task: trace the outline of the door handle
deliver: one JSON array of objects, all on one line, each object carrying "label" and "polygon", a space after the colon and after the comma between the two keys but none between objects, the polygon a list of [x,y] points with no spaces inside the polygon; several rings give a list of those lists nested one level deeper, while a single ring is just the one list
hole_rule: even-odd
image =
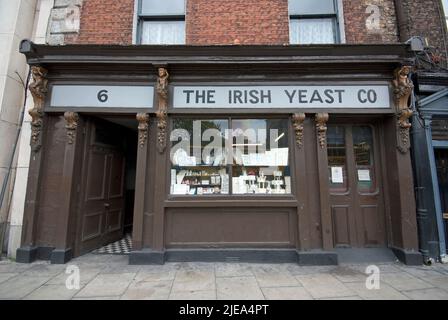
[{"label": "door handle", "polygon": [[110,204],[108,203],[104,203],[104,207],[106,208],[110,208]]}]

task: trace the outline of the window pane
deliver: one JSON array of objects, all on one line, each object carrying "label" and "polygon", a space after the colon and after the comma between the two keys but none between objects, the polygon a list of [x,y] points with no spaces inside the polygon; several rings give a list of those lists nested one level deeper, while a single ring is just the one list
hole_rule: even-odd
[{"label": "window pane", "polygon": [[292,44],[330,44],[335,43],[335,20],[331,18],[327,19],[291,19],[290,26],[290,40]]},{"label": "window pane", "polygon": [[346,191],[348,187],[348,179],[346,163],[346,152],[345,135],[345,131],[344,127],[340,126],[329,126],[327,136],[328,163],[329,167],[329,178],[330,188],[334,191]]},{"label": "window pane", "polygon": [[291,194],[291,176],[289,164],[289,147],[288,121],[283,119],[252,119],[248,120],[232,120],[232,143],[234,159],[233,161],[232,188],[233,194]]},{"label": "window pane", "polygon": [[185,15],[185,0],[142,0],[141,15]]},{"label": "window pane", "polygon": [[141,44],[185,44],[185,21],[143,21],[142,32],[142,37]]},{"label": "window pane", "polygon": [[333,14],[336,12],[334,0],[289,0],[289,14],[292,15],[320,14]]},{"label": "window pane", "polygon": [[229,176],[226,164],[225,144],[228,131],[228,120],[203,120],[181,119],[174,119],[173,124],[173,131],[170,137],[172,144],[170,155],[172,165],[171,174],[171,194],[176,195],[200,195],[229,194]]},{"label": "window pane", "polygon": [[355,159],[356,169],[357,171],[358,191],[363,192],[374,192],[376,187],[374,179],[375,177],[374,163],[373,146],[373,135],[372,128],[368,126],[354,126],[352,131],[353,137],[353,144]]}]

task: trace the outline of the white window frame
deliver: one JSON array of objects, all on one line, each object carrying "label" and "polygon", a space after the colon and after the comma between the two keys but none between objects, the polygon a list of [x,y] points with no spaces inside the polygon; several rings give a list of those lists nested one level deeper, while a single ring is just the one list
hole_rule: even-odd
[{"label": "white window frame", "polygon": [[[335,6],[336,12],[335,16],[336,20],[336,26],[335,31],[337,31],[335,44],[345,44],[346,42],[345,27],[344,14],[343,1],[341,0],[334,0],[335,2]],[[289,30],[288,35],[289,39],[289,43],[292,44],[291,42],[290,33],[291,19],[294,19],[289,11],[289,0],[288,1],[288,28]],[[296,45],[298,44],[293,44]]]},{"label": "white window frame", "polygon": [[[142,25],[144,21],[184,21],[186,24],[186,16],[187,0],[184,1],[185,9],[184,8],[185,15],[176,15],[156,16],[152,17],[150,16],[140,15],[140,10],[142,6],[142,0],[134,0],[134,8],[133,31],[133,44],[140,45],[142,44],[141,38],[142,36]],[[186,34],[184,34],[184,39],[183,44],[186,44]]]}]

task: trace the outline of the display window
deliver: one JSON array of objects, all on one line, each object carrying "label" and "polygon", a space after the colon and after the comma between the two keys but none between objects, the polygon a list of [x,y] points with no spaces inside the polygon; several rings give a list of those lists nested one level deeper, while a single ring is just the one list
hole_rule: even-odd
[{"label": "display window", "polygon": [[205,119],[199,120],[195,119],[175,118],[173,122],[173,129],[170,137],[171,143],[170,159],[171,163],[171,183],[170,194],[175,195],[204,196],[209,195],[282,195],[291,194],[291,175],[289,162],[290,154],[289,144],[288,119],[223,119],[211,120]]}]

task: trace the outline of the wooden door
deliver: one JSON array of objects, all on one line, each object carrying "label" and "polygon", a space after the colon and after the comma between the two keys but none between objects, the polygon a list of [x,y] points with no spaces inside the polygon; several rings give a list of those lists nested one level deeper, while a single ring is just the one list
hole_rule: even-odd
[{"label": "wooden door", "polygon": [[435,149],[435,155],[438,180],[440,196],[441,206],[444,221],[445,229],[445,233],[446,245],[448,248],[448,147],[443,149]]},{"label": "wooden door", "polygon": [[385,232],[385,218],[382,188],[380,177],[380,161],[375,128],[369,125],[329,125],[328,130],[328,156],[329,162],[328,171],[330,191],[330,201],[333,229],[334,247],[380,247],[386,245]]},{"label": "wooden door", "polygon": [[83,170],[82,202],[80,207],[81,225],[79,238],[81,255],[120,239],[123,235],[123,228],[125,205],[124,197],[125,167],[125,158],[122,146],[122,137],[119,133],[120,127],[102,122],[90,120],[88,124]]}]

